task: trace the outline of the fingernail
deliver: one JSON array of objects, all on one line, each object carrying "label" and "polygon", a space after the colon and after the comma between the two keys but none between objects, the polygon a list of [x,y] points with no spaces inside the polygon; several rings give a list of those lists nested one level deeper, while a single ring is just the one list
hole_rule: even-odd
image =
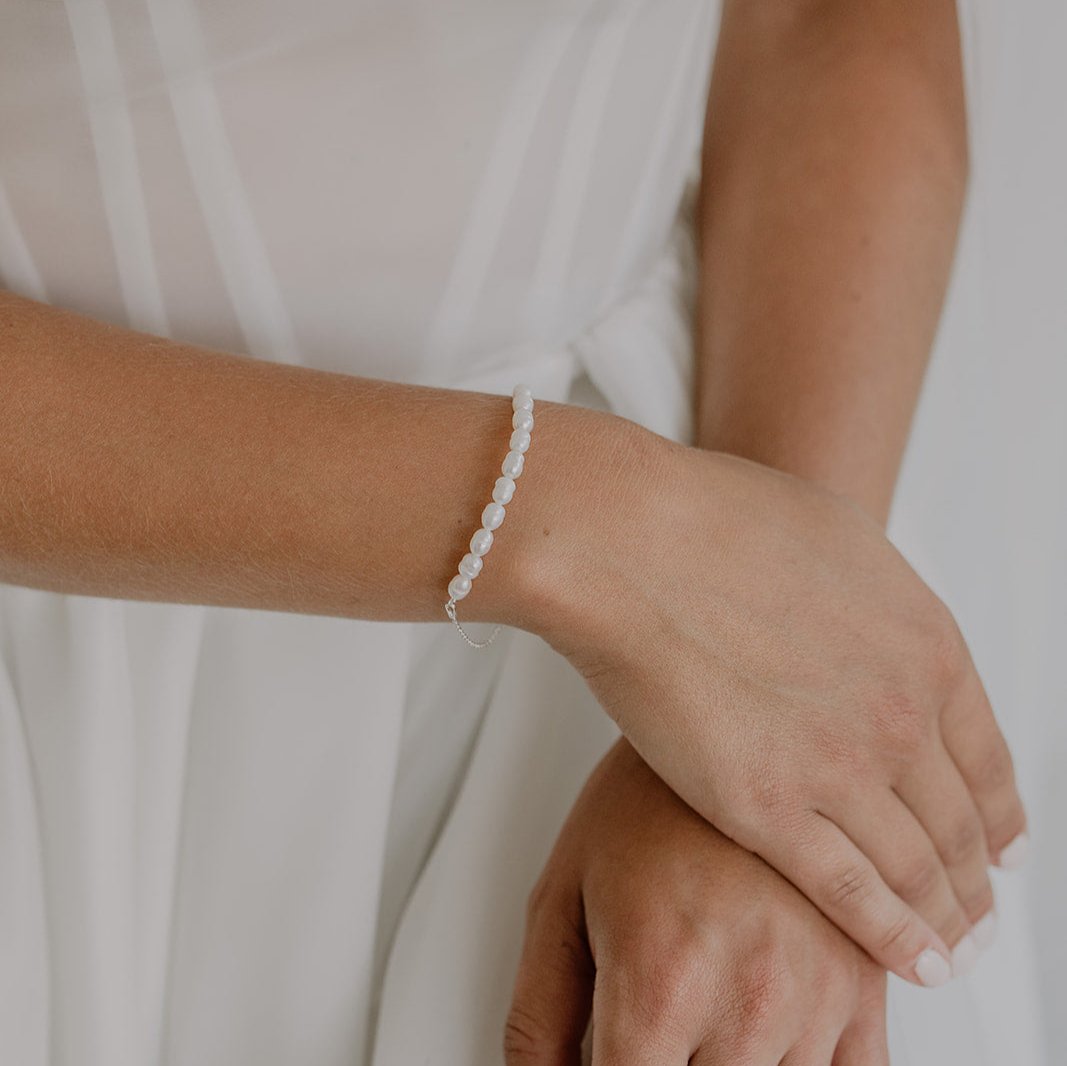
[{"label": "fingernail", "polygon": [[952,976],[959,977],[970,971],[979,958],[981,951],[973,935],[969,933],[958,942],[952,952]]},{"label": "fingernail", "polygon": [[932,949],[927,949],[921,953],[914,965],[914,971],[921,984],[927,987],[936,987],[944,984],[953,976],[949,961],[938,952]]},{"label": "fingernail", "polygon": [[1029,836],[1024,832],[1018,835],[1007,845],[1001,851],[998,858],[998,864],[1002,869],[1013,870],[1018,869],[1024,864],[1029,848]]},{"label": "fingernail", "polygon": [[970,934],[980,950],[984,950],[990,946],[996,938],[997,926],[997,919],[995,911],[990,911],[973,926]]}]

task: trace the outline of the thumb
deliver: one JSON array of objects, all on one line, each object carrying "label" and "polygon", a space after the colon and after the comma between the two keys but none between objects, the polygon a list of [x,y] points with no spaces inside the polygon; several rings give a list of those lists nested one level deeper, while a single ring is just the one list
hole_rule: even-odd
[{"label": "thumb", "polygon": [[581,898],[577,893],[553,890],[541,883],[531,896],[527,911],[526,934],[512,1002],[505,1028],[504,1046],[506,1066],[580,1066],[581,1045],[590,1015],[595,968],[585,937]]}]

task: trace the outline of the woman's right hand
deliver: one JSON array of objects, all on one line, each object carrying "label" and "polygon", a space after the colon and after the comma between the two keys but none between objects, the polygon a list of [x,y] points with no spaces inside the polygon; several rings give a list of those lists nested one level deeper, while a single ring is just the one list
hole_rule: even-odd
[{"label": "woman's right hand", "polygon": [[604,437],[603,463],[595,442],[587,469],[557,488],[537,478],[535,453],[521,504],[555,490],[584,501],[556,528],[532,519],[544,544],[523,581],[523,594],[536,600],[534,629],[572,662],[641,756],[683,799],[721,831],[774,866],[884,967],[913,982],[936,985],[967,966],[993,930],[993,895],[986,867],[1002,857],[1009,866],[1025,844],[1025,819],[1008,750],[963,639],[949,612],[860,508],[823,489],[751,462],[679,445],[626,423],[627,430]]},{"label": "woman's right hand", "polygon": [[506,1066],[576,1066],[591,1016],[591,1066],[739,1066],[889,1066],[886,1038],[886,973],[767,864],[728,840],[684,804],[644,763],[625,739],[619,739],[593,772],[568,818],[528,902],[525,943],[505,1032]]}]

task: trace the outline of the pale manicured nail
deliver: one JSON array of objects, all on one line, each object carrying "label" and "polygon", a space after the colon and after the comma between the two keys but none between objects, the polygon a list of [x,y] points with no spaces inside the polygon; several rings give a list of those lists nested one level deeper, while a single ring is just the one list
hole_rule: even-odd
[{"label": "pale manicured nail", "polygon": [[952,977],[952,971],[949,961],[938,952],[933,949],[927,949],[920,954],[914,965],[914,971],[921,984],[927,987],[936,987],[944,984]]},{"label": "pale manicured nail", "polygon": [[997,929],[997,919],[995,911],[990,911],[975,924],[971,931],[971,935],[980,950],[985,950],[995,941]]},{"label": "pale manicured nail", "polygon": [[1002,869],[1012,870],[1019,869],[1025,862],[1029,848],[1029,836],[1024,832],[1016,836],[1000,853],[998,859],[998,864]]},{"label": "pale manicured nail", "polygon": [[960,940],[952,951],[952,976],[957,977],[963,976],[971,970],[979,958],[981,951],[972,933],[969,933]]}]

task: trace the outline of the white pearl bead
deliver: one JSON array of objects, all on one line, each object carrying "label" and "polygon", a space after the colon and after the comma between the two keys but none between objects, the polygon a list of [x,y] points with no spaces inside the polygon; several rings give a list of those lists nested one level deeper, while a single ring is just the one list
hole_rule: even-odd
[{"label": "white pearl bead", "polygon": [[517,429],[513,431],[510,440],[510,447],[512,450],[524,453],[529,449],[531,441],[531,436],[529,432]]},{"label": "white pearl bead", "polygon": [[525,410],[531,413],[533,409],[533,398],[528,394],[520,394],[513,398],[513,411]]},{"label": "white pearl bead", "polygon": [[527,397],[528,396],[532,398],[532,389],[527,385],[519,383],[513,388],[513,398]]},{"label": "white pearl bead", "polygon": [[480,574],[483,566],[483,562],[482,558],[472,553],[467,553],[462,559],[459,564],[459,573],[473,580]]},{"label": "white pearl bead", "polygon": [[494,502],[486,505],[482,513],[482,524],[485,529],[492,530],[499,528],[503,521],[505,516],[505,508],[499,503]]},{"label": "white pearl bead", "polygon": [[510,502],[514,494],[515,488],[515,482],[512,478],[504,476],[497,478],[494,487],[492,497],[495,502],[506,505]]},{"label": "white pearl bead", "polygon": [[458,601],[465,597],[470,592],[472,585],[471,578],[461,573],[453,577],[448,586],[448,590],[450,597]]},{"label": "white pearl bead", "polygon": [[527,432],[532,431],[534,424],[534,419],[531,411],[521,410],[516,410],[513,415],[512,424],[514,429],[520,429]]},{"label": "white pearl bead", "polygon": [[501,468],[503,474],[509,478],[514,479],[521,475],[524,464],[524,457],[522,453],[517,451],[511,450],[507,454]]},{"label": "white pearl bead", "polygon": [[473,534],[470,543],[470,552],[476,556],[484,556],[489,550],[493,542],[493,532],[485,528],[481,528]]}]

